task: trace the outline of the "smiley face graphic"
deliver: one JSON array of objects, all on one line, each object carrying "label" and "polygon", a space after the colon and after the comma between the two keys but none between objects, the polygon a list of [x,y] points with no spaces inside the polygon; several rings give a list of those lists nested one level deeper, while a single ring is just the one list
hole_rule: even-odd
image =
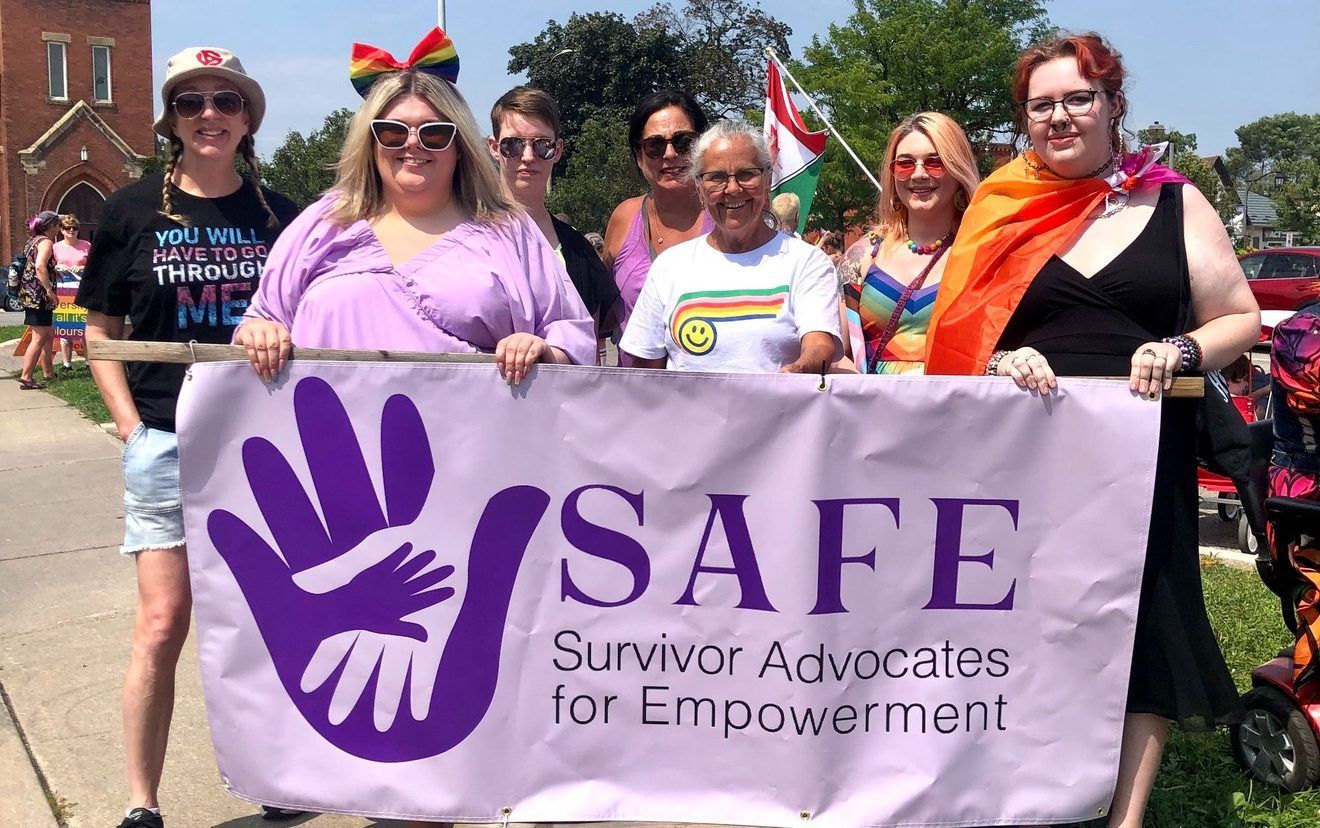
[{"label": "smiley face graphic", "polygon": [[705,355],[713,349],[716,339],[716,330],[714,326],[709,320],[702,318],[690,318],[682,323],[678,330],[677,343],[683,350],[692,355],[697,356]]}]

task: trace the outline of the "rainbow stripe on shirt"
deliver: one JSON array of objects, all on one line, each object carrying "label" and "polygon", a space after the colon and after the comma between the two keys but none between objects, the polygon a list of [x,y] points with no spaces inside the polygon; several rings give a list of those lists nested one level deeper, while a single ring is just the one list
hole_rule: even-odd
[{"label": "rainbow stripe on shirt", "polygon": [[788,284],[763,289],[695,291],[680,296],[670,316],[669,324],[672,338],[684,351],[695,356],[705,355],[713,349],[717,334],[715,323],[759,319],[773,319],[781,314],[789,294]]}]

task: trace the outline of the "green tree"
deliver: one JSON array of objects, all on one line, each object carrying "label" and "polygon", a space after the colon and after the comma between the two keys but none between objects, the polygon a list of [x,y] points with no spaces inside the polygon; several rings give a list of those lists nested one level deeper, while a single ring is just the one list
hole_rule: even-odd
[{"label": "green tree", "polygon": [[[1026,45],[1051,31],[1040,0],[854,0],[854,12],[844,25],[831,25],[824,37],[815,36],[793,71],[865,162],[873,168],[880,163],[889,132],[907,115],[924,110],[939,110],[961,123],[975,145],[1006,131],[1014,113],[1009,84],[1016,59]],[[812,223],[837,230],[871,221],[877,201],[875,189],[833,139],[829,144],[813,211]]]},{"label": "green tree", "polygon": [[1192,182],[1216,208],[1226,228],[1230,228],[1233,219],[1237,212],[1238,202],[1236,195],[1225,185],[1218,175],[1197,153],[1198,143],[1196,134],[1162,128],[1155,130],[1144,128],[1137,131],[1138,145],[1168,142],[1169,148],[1160,163],[1168,165]]},{"label": "green tree", "polygon": [[568,163],[565,175],[554,181],[546,204],[552,213],[566,212],[578,230],[603,232],[614,208],[625,199],[641,194],[645,190],[635,166],[625,133],[616,121],[608,117],[592,117],[585,122],[578,133],[565,140],[576,143],[576,151]]},{"label": "green tree", "polygon": [[1301,232],[1304,243],[1320,243],[1320,114],[1309,115],[1290,112],[1260,118],[1235,130],[1241,146],[1227,150],[1226,161],[1237,185],[1268,196],[1278,211],[1282,229]]},{"label": "green tree", "polygon": [[[529,85],[543,90],[554,97],[560,109],[563,134],[570,141],[582,131],[587,120],[594,117],[611,123],[620,130],[639,99],[658,88],[686,86],[688,72],[681,58],[681,48],[675,35],[660,26],[638,27],[617,13],[594,12],[586,14],[572,14],[565,25],[551,20],[532,42],[510,47],[509,73],[526,73]],[[581,142],[575,142],[555,169],[562,174]]]},{"label": "green tree", "polygon": [[668,32],[676,39],[687,75],[686,91],[695,96],[711,117],[733,117],[763,102],[765,93],[766,59],[764,48],[772,46],[781,57],[789,57],[788,41],[793,29],[763,11],[756,0],[749,4],[738,0],[685,0],[678,12],[669,2],[660,2],[637,17],[635,23],[639,28],[656,27]]},{"label": "green tree", "polygon": [[291,130],[283,142],[262,166],[262,178],[265,185],[291,199],[302,209],[331,187],[335,179],[335,169],[353,111],[345,107],[328,114],[320,128],[305,135]]}]

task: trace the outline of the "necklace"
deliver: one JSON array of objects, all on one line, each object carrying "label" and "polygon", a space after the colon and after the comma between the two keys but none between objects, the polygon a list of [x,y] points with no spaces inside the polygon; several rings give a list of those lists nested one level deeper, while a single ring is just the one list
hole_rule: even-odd
[{"label": "necklace", "polygon": [[936,240],[929,245],[923,245],[916,242],[909,237],[906,243],[909,250],[918,255],[930,255],[951,243],[954,237],[954,233],[951,229],[943,238]]}]

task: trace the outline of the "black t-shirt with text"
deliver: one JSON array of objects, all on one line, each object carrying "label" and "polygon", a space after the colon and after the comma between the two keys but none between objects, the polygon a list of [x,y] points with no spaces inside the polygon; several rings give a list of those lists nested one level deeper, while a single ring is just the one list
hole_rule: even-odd
[{"label": "black t-shirt with text", "polygon": [[[128,316],[132,324],[131,341],[229,343],[256,289],[272,242],[299,211],[292,202],[268,189],[261,190],[280,223],[273,228],[252,184],[246,180],[235,193],[215,199],[198,198],[172,187],[171,197],[173,212],[188,219],[186,227],[161,215],[163,175],[155,174],[118,191],[109,197],[84,271],[76,304],[113,317]],[[129,387],[142,420],[148,427],[174,431],[176,402],[188,366],[175,364],[135,362],[127,364]]]}]

